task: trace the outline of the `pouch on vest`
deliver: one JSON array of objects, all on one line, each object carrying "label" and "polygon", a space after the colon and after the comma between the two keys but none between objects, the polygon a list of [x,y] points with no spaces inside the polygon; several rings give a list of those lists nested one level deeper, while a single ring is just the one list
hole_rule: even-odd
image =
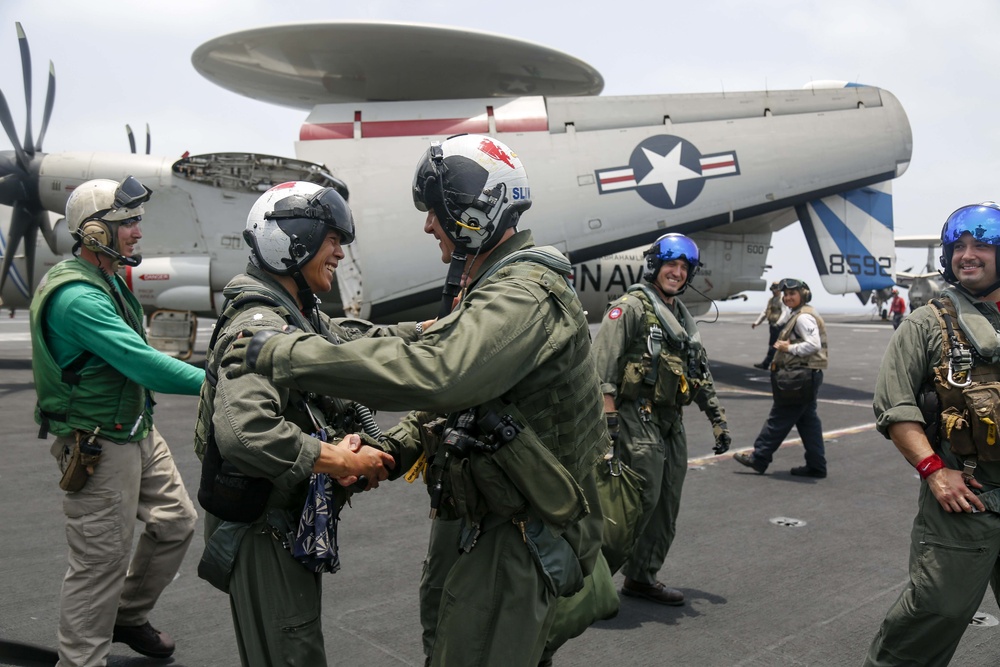
[{"label": "pouch on vest", "polygon": [[561,536],[556,535],[539,519],[530,519],[524,526],[525,541],[546,586],[553,595],[558,597],[571,596],[583,588],[584,576],[577,556],[569,542]]},{"label": "pouch on vest", "polygon": [[778,406],[799,405],[806,403],[812,400],[815,389],[813,378],[813,370],[806,367],[797,367],[795,368],[782,368],[771,373],[772,392],[774,404]]},{"label": "pouch on vest", "polygon": [[968,420],[971,426],[972,441],[975,445],[975,453],[981,461],[1000,461],[1000,447],[997,443],[1000,438],[998,431],[1000,427],[1000,382],[989,382],[985,383],[975,383],[962,391],[968,408]]},{"label": "pouch on vest", "polygon": [[[947,442],[952,453],[961,456],[971,456],[976,454],[976,447],[973,439],[972,430],[967,419],[968,411],[959,411],[956,407],[952,406],[940,412],[939,432]],[[936,444],[934,440],[931,440],[932,444]],[[937,438],[939,443],[941,438]]]},{"label": "pouch on vest", "polygon": [[658,371],[653,400],[653,404],[669,407],[689,405],[691,399],[690,386],[684,376],[684,365],[682,359],[678,356],[667,353],[665,349],[660,355],[658,362]]},{"label": "pouch on vest", "polygon": [[251,477],[242,473],[231,463],[223,459],[214,439],[214,435],[210,433],[205,450],[199,487],[197,495],[200,505],[207,511],[217,517],[226,521],[250,523],[260,517],[265,507],[273,485],[269,479]]},{"label": "pouch on vest", "polygon": [[645,381],[650,362],[648,355],[644,355],[642,361],[629,362],[625,364],[622,375],[621,383],[619,387],[618,394],[619,401],[633,401],[639,398],[641,389]]},{"label": "pouch on vest", "polygon": [[470,456],[469,458],[453,459],[448,466],[447,473],[449,483],[448,488],[458,516],[466,519],[469,524],[478,523],[487,513],[488,505],[478,487],[472,468],[471,458],[483,458],[479,456]]},{"label": "pouch on vest", "polygon": [[495,461],[493,456],[483,455],[469,457],[470,470],[477,489],[481,490],[482,497],[488,508],[490,513],[503,517],[508,517],[524,511],[528,504],[527,500]]},{"label": "pouch on vest", "polygon": [[533,512],[546,523],[560,531],[589,513],[589,508],[582,490],[576,480],[543,443],[529,426],[520,411],[513,405],[503,406],[503,413],[512,417],[522,428],[519,434],[493,454],[493,459],[527,501]]},{"label": "pouch on vest", "polygon": [[216,588],[225,593],[230,593],[230,579],[236,557],[243,539],[251,524],[222,521],[206,542],[204,551],[197,568],[198,576]]}]

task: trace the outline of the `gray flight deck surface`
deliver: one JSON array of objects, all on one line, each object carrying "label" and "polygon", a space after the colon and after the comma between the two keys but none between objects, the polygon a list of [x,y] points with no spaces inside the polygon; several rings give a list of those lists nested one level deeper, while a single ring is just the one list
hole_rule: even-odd
[{"label": "gray flight deck surface", "polygon": [[[557,653],[556,665],[753,665],[859,665],[886,611],[906,583],[910,525],[915,511],[918,479],[892,445],[872,429],[871,397],[877,369],[892,329],[866,315],[839,315],[827,319],[831,363],[821,393],[820,413],[827,436],[828,479],[816,480],[791,477],[787,470],[803,463],[801,446],[790,442],[780,449],[769,473],[762,477],[724,456],[712,458],[710,425],[694,405],[685,411],[691,455],[677,537],[659,578],[684,592],[687,604],[675,608],[624,597],[618,617],[597,624]],[[0,318],[0,581],[0,640],[52,647],[56,644],[58,595],[67,560],[56,467],[31,418],[34,402],[26,312],[12,319]],[[324,628],[330,665],[422,665],[417,590],[429,527],[427,495],[421,485],[399,481],[358,497],[343,513],[339,536],[342,571],[324,577]],[[227,597],[195,576],[203,544],[201,523],[176,581],[165,592],[151,617],[153,625],[170,633],[178,643],[173,665],[238,665]],[[767,327],[750,328],[751,315],[729,314],[701,328],[737,450],[751,447],[771,404],[767,374],[750,366],[763,358]],[[155,422],[169,443],[192,497],[198,488],[199,466],[191,447],[197,398],[159,395]],[[988,623],[1000,614],[990,593],[981,606],[987,623],[968,630],[952,664],[994,666],[1000,656],[1000,628]],[[164,664],[142,658],[120,643],[112,646],[111,665]],[[798,528],[772,522],[781,517],[805,522]],[[382,427],[390,426],[399,415],[380,413]],[[202,321],[199,350],[207,343],[207,321]]]}]

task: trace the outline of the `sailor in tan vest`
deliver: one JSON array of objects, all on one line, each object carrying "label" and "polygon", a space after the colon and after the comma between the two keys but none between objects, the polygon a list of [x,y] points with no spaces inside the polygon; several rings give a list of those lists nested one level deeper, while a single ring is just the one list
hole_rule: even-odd
[{"label": "sailor in tan vest", "polygon": [[817,411],[817,395],[823,379],[823,371],[827,366],[827,341],[824,321],[808,303],[812,296],[807,283],[796,279],[786,279],[781,282],[784,304],[790,309],[791,315],[783,327],[774,346],[776,354],[771,366],[773,403],[770,413],[755,442],[752,453],[738,452],[733,456],[736,461],[763,474],[771,463],[773,455],[794,425],[803,441],[806,465],[790,469],[793,475],[825,479],[827,472],[822,427]]}]

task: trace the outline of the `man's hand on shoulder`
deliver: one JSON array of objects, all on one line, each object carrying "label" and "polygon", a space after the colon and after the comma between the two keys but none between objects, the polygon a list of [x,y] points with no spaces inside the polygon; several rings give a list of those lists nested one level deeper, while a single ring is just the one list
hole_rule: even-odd
[{"label": "man's hand on shoulder", "polygon": [[257,331],[246,329],[241,331],[224,354],[219,366],[226,370],[226,378],[231,380],[246,374],[257,372],[257,364],[262,350],[266,342],[275,335],[294,332],[296,327],[286,326],[279,330],[269,329]]}]

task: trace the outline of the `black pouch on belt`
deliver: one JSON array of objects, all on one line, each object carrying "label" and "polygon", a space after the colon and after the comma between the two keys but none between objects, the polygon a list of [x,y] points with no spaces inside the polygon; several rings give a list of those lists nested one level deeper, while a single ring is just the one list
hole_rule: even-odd
[{"label": "black pouch on belt", "polygon": [[61,489],[68,492],[77,492],[83,489],[92,472],[88,471],[88,467],[92,470],[99,462],[102,452],[102,446],[97,440],[98,429],[93,433],[76,431],[73,445],[59,483]]}]

